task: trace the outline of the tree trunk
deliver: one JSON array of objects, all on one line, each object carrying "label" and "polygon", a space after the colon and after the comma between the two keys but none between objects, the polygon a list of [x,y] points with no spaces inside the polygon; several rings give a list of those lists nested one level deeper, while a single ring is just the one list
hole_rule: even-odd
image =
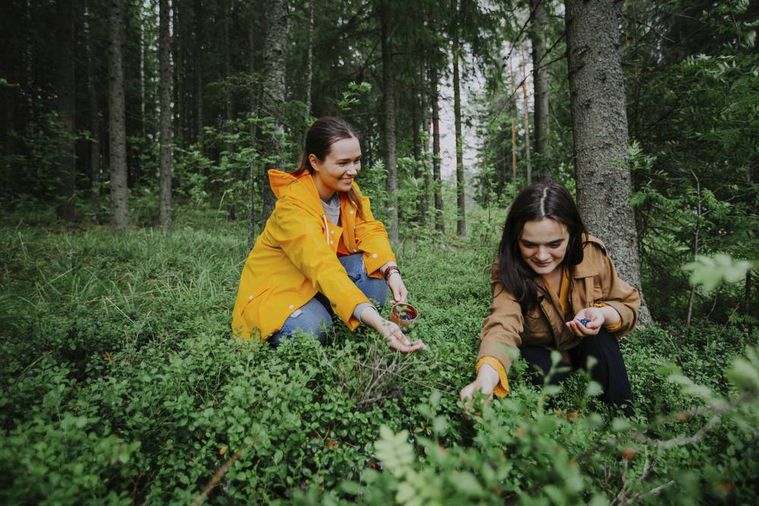
[{"label": "tree trunk", "polygon": [[388,199],[387,205],[390,224],[390,238],[393,243],[398,243],[398,210],[396,148],[396,122],[394,78],[392,72],[392,50],[390,38],[390,30],[392,25],[390,7],[386,1],[381,4],[381,30],[383,95],[385,146],[385,162],[387,174],[386,186]]},{"label": "tree trunk", "polygon": [[527,183],[528,185],[532,183],[531,144],[530,139],[529,107],[529,103],[527,87],[527,79],[526,64],[524,50],[524,46],[520,46],[520,65],[522,77],[523,109],[523,119],[525,143],[524,142],[525,150],[526,174]]},{"label": "tree trunk", "polygon": [[113,225],[116,230],[121,232],[126,231],[128,224],[128,197],[125,112],[124,81],[124,75],[122,63],[122,49],[124,38],[124,0],[111,0],[110,19],[110,32],[109,83],[109,141],[111,182],[111,195],[113,214]]},{"label": "tree trunk", "polygon": [[435,219],[435,229],[443,233],[445,232],[445,227],[443,209],[441,167],[440,124],[439,126],[439,98],[438,75],[437,67],[433,64],[431,70],[431,91],[432,123],[433,151],[432,155]]},{"label": "tree trunk", "polygon": [[63,127],[63,131],[59,140],[59,150],[58,199],[57,214],[60,219],[72,221],[76,218],[75,197],[76,175],[77,175],[75,141],[76,132],[75,117],[75,72],[74,49],[74,0],[59,0],[56,5],[57,30],[56,45],[58,53],[56,79],[57,83],[57,110]]},{"label": "tree trunk", "polygon": [[202,133],[204,124],[203,75],[204,64],[203,51],[203,28],[206,21],[201,0],[195,0],[193,9],[195,25],[193,52],[194,86],[195,112],[195,123],[193,127],[194,134],[192,138],[196,142]]},{"label": "tree trunk", "polygon": [[[421,143],[420,131],[421,129],[421,111],[417,91],[411,90],[411,104],[412,108],[411,115],[412,141],[412,156],[414,160],[414,164],[413,175],[417,189],[422,176]],[[417,223],[422,223],[422,195],[417,194],[416,214],[414,218]]]},{"label": "tree trunk", "polygon": [[85,48],[87,65],[86,66],[87,77],[88,115],[90,133],[91,139],[89,143],[88,169],[88,173],[90,180],[92,197],[96,197],[97,195],[102,167],[101,148],[101,137],[98,102],[97,89],[95,85],[95,63],[92,45],[93,21],[94,18],[91,9],[90,0],[87,0],[85,4]]},{"label": "tree trunk", "polygon": [[[570,98],[574,140],[574,152],[576,167],[577,204],[584,221],[589,230],[605,242],[622,278],[640,290],[640,266],[634,215],[629,203],[632,190],[631,174],[627,162],[628,137],[623,76],[618,48],[619,44],[619,4],[613,0],[567,0],[566,5],[566,21],[569,67]],[[650,323],[650,315],[644,302],[640,314],[642,323]]]},{"label": "tree trunk", "polygon": [[531,23],[530,36],[532,44],[532,55],[534,98],[534,117],[535,151],[539,166],[535,169],[540,173],[544,172],[544,162],[550,154],[548,142],[549,128],[549,73],[544,60],[546,52],[546,45],[545,34],[548,27],[548,18],[545,6],[545,0],[532,0],[533,12],[533,18]]},{"label": "tree trunk", "polygon": [[230,52],[231,46],[230,37],[231,15],[231,0],[224,0],[221,4],[223,11],[223,34],[224,44],[223,51],[225,84],[224,89],[224,116],[227,123],[233,119],[233,109],[231,87],[229,80],[231,76],[231,61]]},{"label": "tree trunk", "polygon": [[171,51],[171,36],[169,26],[169,19],[170,11],[169,0],[160,0],[159,7],[159,61],[160,119],[160,185],[159,222],[160,226],[165,229],[171,225],[172,217],[171,208],[172,186],[172,117],[171,102],[172,92]]},{"label": "tree trunk", "polygon": [[184,97],[185,85],[183,77],[185,76],[185,68],[183,56],[184,41],[179,37],[182,30],[179,12],[183,10],[181,1],[175,0],[172,6],[171,12],[172,24],[172,52],[173,74],[173,101],[174,105],[173,109],[174,115],[173,122],[174,130],[179,145],[183,146],[187,146],[187,133],[185,127],[185,116]]},{"label": "tree trunk", "polygon": [[[429,208],[429,191],[430,181],[429,166],[426,164],[429,159],[429,106],[428,102],[429,96],[429,88],[425,85],[420,97],[421,121],[421,130],[423,133],[421,160],[419,162],[422,174],[422,195],[419,201],[418,213],[420,218],[420,223],[422,226],[426,225]],[[418,82],[423,83],[426,75],[425,67],[423,64],[420,68],[420,73],[418,77]]]},{"label": "tree trunk", "polygon": [[463,153],[463,138],[461,120],[461,102],[460,91],[459,58],[460,49],[458,19],[458,0],[453,0],[454,10],[454,17],[452,33],[453,38],[452,49],[453,71],[454,110],[455,128],[455,140],[457,209],[457,235],[462,236],[466,234],[465,178],[464,176]]},{"label": "tree trunk", "polygon": [[[262,207],[258,205],[259,188],[261,180],[258,174],[258,165],[252,161],[249,166],[248,183],[248,242],[249,250],[253,246],[262,210]],[[255,74],[256,69],[255,46],[255,23],[250,20],[248,28],[248,45],[249,49],[248,72],[252,79]],[[257,80],[256,84],[252,86],[250,96],[251,110],[250,112],[251,116],[259,116],[259,107],[261,91]],[[250,142],[252,147],[255,147],[257,142],[257,122],[252,122],[250,129]]]},{"label": "tree trunk", "polygon": [[[285,0],[276,0],[269,2],[267,11],[268,17],[264,50],[264,60],[262,98],[260,102],[263,115],[273,118],[274,123],[268,128],[263,137],[264,170],[259,184],[263,198],[262,222],[267,219],[274,205],[274,196],[269,185],[267,173],[270,169],[283,167],[282,159],[283,149],[281,142],[284,134],[283,115],[286,87],[285,78],[287,38],[287,6]],[[250,230],[249,237],[253,237],[254,231]]]},{"label": "tree trunk", "polygon": [[312,90],[313,68],[313,36],[314,14],[314,8],[315,0],[309,0],[309,18],[307,32],[307,43],[306,66],[305,78],[306,84],[305,97],[304,101],[305,105],[303,132],[303,144],[305,144],[305,135],[307,131],[307,124],[311,113],[312,103]]},{"label": "tree trunk", "polygon": [[[517,132],[516,117],[517,113],[516,102],[516,97],[513,102],[513,111],[511,115],[511,149],[512,171],[512,182],[516,184],[518,175],[517,156],[518,143],[517,136]],[[509,75],[510,87],[509,96],[515,96],[517,91],[516,88],[515,77],[511,58],[509,58]]]}]

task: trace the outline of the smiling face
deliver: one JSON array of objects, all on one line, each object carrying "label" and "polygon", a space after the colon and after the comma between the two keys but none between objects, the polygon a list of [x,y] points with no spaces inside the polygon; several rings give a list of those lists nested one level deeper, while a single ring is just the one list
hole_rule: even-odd
[{"label": "smiling face", "polygon": [[536,273],[544,276],[550,274],[560,266],[565,257],[569,240],[569,233],[566,226],[550,218],[525,222],[519,241],[519,248],[522,258]]},{"label": "smiling face", "polygon": [[328,153],[322,161],[313,154],[309,154],[309,160],[313,169],[312,176],[320,195],[323,200],[329,200],[336,191],[348,192],[351,188],[353,180],[361,170],[361,151],[359,142],[356,137],[349,137],[338,140],[331,145]]}]

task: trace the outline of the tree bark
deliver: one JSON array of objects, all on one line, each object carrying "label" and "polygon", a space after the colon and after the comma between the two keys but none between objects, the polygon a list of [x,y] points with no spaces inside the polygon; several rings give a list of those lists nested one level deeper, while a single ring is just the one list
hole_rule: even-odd
[{"label": "tree bark", "polygon": [[530,133],[529,110],[529,103],[527,87],[527,82],[528,76],[526,70],[526,61],[524,51],[524,46],[520,46],[520,66],[522,77],[523,110],[523,123],[525,143],[526,180],[529,186],[532,182],[532,173],[531,150]]},{"label": "tree bark", "polygon": [[[633,211],[629,203],[632,190],[631,174],[627,162],[628,137],[623,76],[619,51],[619,4],[613,0],[567,0],[565,18],[567,33],[570,93],[576,169],[577,203],[585,224],[591,232],[604,240],[622,278],[640,290],[640,266],[636,230]],[[650,315],[644,302],[640,314],[642,323],[650,323]]]},{"label": "tree bark", "polygon": [[159,7],[159,61],[160,119],[160,131],[159,135],[160,151],[160,190],[159,213],[159,225],[166,230],[171,224],[172,218],[171,206],[172,188],[172,116],[171,103],[173,78],[171,68],[171,36],[169,26],[169,19],[170,11],[169,0],[160,0]]},{"label": "tree bark", "polygon": [[[248,183],[248,244],[249,250],[253,246],[258,225],[261,221],[260,216],[263,207],[258,205],[259,188],[261,180],[258,174],[259,166],[252,160],[249,166]],[[248,45],[249,51],[248,68],[248,72],[252,79],[255,75],[256,65],[255,23],[251,20],[248,27]],[[257,80],[251,88],[250,97],[251,108],[250,112],[251,116],[259,116],[259,106],[261,93],[259,84]],[[250,129],[250,142],[252,147],[256,147],[258,131],[256,122],[252,122]],[[248,7],[251,9],[251,19],[255,14],[252,4]]]},{"label": "tree bark", "polygon": [[307,32],[306,76],[305,77],[306,82],[305,99],[305,109],[303,131],[303,144],[305,144],[305,135],[307,131],[306,125],[311,114],[312,100],[313,59],[313,30],[314,20],[315,0],[309,0],[309,18]]},{"label": "tree bark", "polygon": [[534,113],[535,153],[538,159],[537,172],[543,172],[541,165],[550,154],[548,145],[549,125],[548,117],[549,111],[549,75],[545,60],[546,46],[545,34],[548,27],[548,18],[544,0],[532,0],[533,16],[531,23],[530,35],[532,46],[532,55],[534,99]]},{"label": "tree bark", "polygon": [[221,4],[223,11],[223,33],[224,45],[223,49],[224,69],[224,77],[226,82],[224,88],[224,116],[227,123],[233,119],[233,109],[231,87],[228,80],[231,76],[231,58],[230,54],[231,44],[230,38],[231,16],[231,0],[224,0]]},{"label": "tree bark", "polygon": [[[518,174],[517,155],[518,144],[517,131],[516,116],[518,112],[516,106],[516,97],[513,102],[513,111],[511,115],[511,150],[512,172],[512,182],[516,183]],[[516,92],[517,92],[512,61],[510,57],[508,64],[509,64],[509,79],[511,84],[509,96],[515,96]]]},{"label": "tree bark", "polygon": [[381,29],[383,96],[385,145],[385,162],[387,174],[386,185],[388,202],[387,206],[390,223],[390,238],[393,243],[398,243],[398,212],[396,142],[395,94],[394,79],[392,72],[392,47],[390,39],[391,16],[390,7],[386,1],[381,3]]},{"label": "tree bark", "polygon": [[462,236],[466,234],[465,178],[464,174],[463,155],[463,138],[461,120],[461,108],[459,62],[460,45],[459,38],[458,11],[458,0],[453,0],[454,21],[453,22],[452,35],[453,39],[452,44],[453,76],[455,134],[456,181],[457,205],[457,235]]},{"label": "tree bark", "polygon": [[434,189],[435,227],[440,233],[445,233],[445,227],[443,209],[441,167],[441,153],[440,136],[439,113],[439,98],[438,75],[437,67],[433,63],[430,76],[431,84],[432,127],[433,147],[432,159],[433,167],[433,185]]},{"label": "tree bark", "polygon": [[97,196],[102,168],[101,147],[102,143],[101,136],[97,89],[95,85],[95,58],[92,46],[93,42],[92,36],[93,30],[93,15],[90,0],[85,1],[85,49],[87,62],[86,67],[87,77],[88,115],[90,134],[92,138],[89,143],[88,170],[91,187],[91,193],[93,197]]},{"label": "tree bark", "polygon": [[56,78],[57,90],[57,109],[63,129],[59,142],[60,153],[58,163],[58,199],[57,214],[60,219],[72,221],[76,218],[75,197],[76,176],[77,172],[75,142],[76,133],[75,116],[75,85],[74,36],[74,0],[59,0],[56,5],[57,30],[56,45],[58,53]]},{"label": "tree bark", "polygon": [[192,140],[197,141],[202,133],[204,124],[203,75],[203,44],[204,32],[203,30],[206,19],[204,18],[203,5],[201,0],[195,0],[193,9],[195,30],[194,31],[193,60],[194,77],[195,121],[193,128],[194,133]]},{"label": "tree bark", "polygon": [[[429,106],[428,102],[429,98],[429,88],[425,85],[420,97],[421,119],[422,142],[421,146],[422,150],[420,163],[422,175],[422,195],[419,202],[418,212],[420,220],[420,225],[424,226],[427,222],[427,216],[429,209],[429,194],[430,180],[429,167],[427,163],[429,159]],[[426,70],[424,64],[420,68],[420,73],[417,81],[421,83],[425,82]]]},{"label": "tree bark", "polygon": [[[272,118],[273,122],[263,136],[264,169],[260,183],[263,199],[262,222],[267,219],[274,205],[274,197],[268,182],[268,170],[275,168],[283,168],[282,158],[283,151],[281,143],[284,133],[283,109],[285,100],[286,86],[285,78],[287,39],[287,6],[285,0],[276,0],[269,2],[267,12],[268,16],[267,29],[263,51],[264,55],[263,83],[262,90],[261,111],[263,115]],[[253,236],[255,232],[251,230],[249,236]]]},{"label": "tree bark", "polygon": [[124,0],[111,0],[110,19],[110,30],[111,38],[110,42],[109,73],[109,142],[111,182],[110,180],[113,218],[113,225],[116,231],[124,232],[128,227],[128,201],[125,108],[124,85],[124,75],[122,61],[122,49],[124,38]]}]

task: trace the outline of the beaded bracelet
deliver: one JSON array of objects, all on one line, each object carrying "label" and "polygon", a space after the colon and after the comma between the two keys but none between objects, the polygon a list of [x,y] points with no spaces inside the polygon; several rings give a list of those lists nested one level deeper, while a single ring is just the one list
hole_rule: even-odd
[{"label": "beaded bracelet", "polygon": [[401,271],[400,270],[397,266],[392,265],[388,267],[387,267],[384,273],[384,278],[386,281],[388,280],[390,275],[394,272],[396,272],[400,275],[401,275]]}]

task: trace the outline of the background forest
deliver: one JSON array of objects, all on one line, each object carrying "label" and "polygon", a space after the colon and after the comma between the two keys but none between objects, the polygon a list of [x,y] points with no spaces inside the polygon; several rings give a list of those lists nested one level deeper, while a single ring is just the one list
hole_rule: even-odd
[{"label": "background forest", "polygon": [[[182,503],[559,504],[700,503],[756,504],[759,471],[758,217],[759,125],[759,4],[745,0],[707,1],[581,0],[476,1],[318,0],[8,0],[0,5],[0,365],[0,497],[4,503]],[[358,181],[393,239],[412,299],[424,317],[414,331],[431,349],[416,356],[396,356],[368,332],[337,331],[325,348],[305,337],[276,349],[230,338],[229,315],[243,261],[274,203],[264,173],[271,167],[295,168],[305,132],[315,117],[343,116],[362,132],[363,168]],[[535,389],[520,380],[525,364],[516,362],[510,397],[472,410],[458,404],[458,390],[472,379],[478,332],[490,301],[487,277],[509,202],[526,183],[550,176],[574,192],[587,227],[607,244],[624,278],[639,286],[646,300],[645,326],[622,343],[637,403],[635,418],[618,417],[596,401],[597,387],[580,372],[562,388]]]}]

